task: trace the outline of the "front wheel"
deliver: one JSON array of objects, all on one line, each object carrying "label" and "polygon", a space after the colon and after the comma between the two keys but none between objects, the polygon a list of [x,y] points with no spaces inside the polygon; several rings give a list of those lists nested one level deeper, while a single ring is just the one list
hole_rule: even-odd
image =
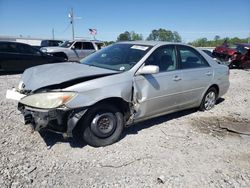
[{"label": "front wheel", "polygon": [[211,87],[205,94],[203,98],[200,106],[200,110],[203,111],[212,109],[215,105],[216,104],[217,96],[217,90],[213,87]]},{"label": "front wheel", "polygon": [[119,140],[120,137],[122,133],[124,126],[123,114],[114,106],[109,104],[103,104],[98,104],[89,109],[84,118],[82,122],[82,126],[81,135],[85,142],[90,145],[95,147],[106,146],[114,143]]}]

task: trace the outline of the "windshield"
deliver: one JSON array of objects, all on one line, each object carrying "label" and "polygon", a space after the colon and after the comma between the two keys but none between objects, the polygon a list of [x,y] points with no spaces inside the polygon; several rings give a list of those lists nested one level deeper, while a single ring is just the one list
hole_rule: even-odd
[{"label": "windshield", "polygon": [[72,45],[74,41],[66,41],[59,46],[62,47],[68,48]]},{"label": "windshield", "polygon": [[119,71],[126,71],[132,68],[151,48],[151,46],[142,45],[126,44],[115,44],[113,45],[112,45],[102,49],[102,50],[98,51],[91,55],[85,58],[80,61],[82,64],[85,64],[98,67],[103,68]]},{"label": "windshield", "polygon": [[236,48],[237,52],[241,52],[239,53],[244,54],[247,50],[244,46],[240,45],[239,44]]}]

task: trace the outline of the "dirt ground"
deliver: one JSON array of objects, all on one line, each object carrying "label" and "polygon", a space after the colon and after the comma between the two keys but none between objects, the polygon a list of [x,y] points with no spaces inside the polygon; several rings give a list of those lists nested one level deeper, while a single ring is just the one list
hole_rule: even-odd
[{"label": "dirt ground", "polygon": [[[188,110],[161,117],[135,125],[126,129],[120,141],[110,146],[99,148],[93,148],[74,139],[67,141],[63,140],[61,136],[52,133],[46,134],[32,133],[28,126],[24,125],[22,116],[16,108],[16,102],[5,99],[6,89],[17,85],[20,75],[0,75],[0,123],[0,187],[129,187],[222,187],[226,188],[235,187],[250,187],[250,136],[248,131],[250,126],[250,71],[238,70],[231,70],[230,77],[231,86],[228,92],[211,111],[201,112],[194,110]],[[231,126],[246,134],[239,134],[225,128]]]}]

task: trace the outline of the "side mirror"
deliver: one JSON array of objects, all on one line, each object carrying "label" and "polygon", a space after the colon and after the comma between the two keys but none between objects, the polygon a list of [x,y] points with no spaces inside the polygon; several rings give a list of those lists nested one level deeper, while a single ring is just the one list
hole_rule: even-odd
[{"label": "side mirror", "polygon": [[137,75],[153,74],[155,74],[159,73],[159,66],[153,65],[147,65],[145,66],[140,69],[139,70],[137,73]]}]

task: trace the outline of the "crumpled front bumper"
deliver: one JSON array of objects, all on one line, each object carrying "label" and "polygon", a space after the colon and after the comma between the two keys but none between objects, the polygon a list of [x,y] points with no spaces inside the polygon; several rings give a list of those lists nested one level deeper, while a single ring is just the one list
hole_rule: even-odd
[{"label": "crumpled front bumper", "polygon": [[86,108],[82,108],[72,109],[65,108],[45,109],[39,109],[26,106],[19,102],[18,105],[18,110],[23,114],[24,118],[24,123],[27,124],[31,124],[33,128],[35,131],[39,131],[42,129],[44,129],[59,133],[62,133],[64,137],[71,137],[73,136],[72,132],[73,130],[76,126],[79,120],[80,120],[87,110]]}]

